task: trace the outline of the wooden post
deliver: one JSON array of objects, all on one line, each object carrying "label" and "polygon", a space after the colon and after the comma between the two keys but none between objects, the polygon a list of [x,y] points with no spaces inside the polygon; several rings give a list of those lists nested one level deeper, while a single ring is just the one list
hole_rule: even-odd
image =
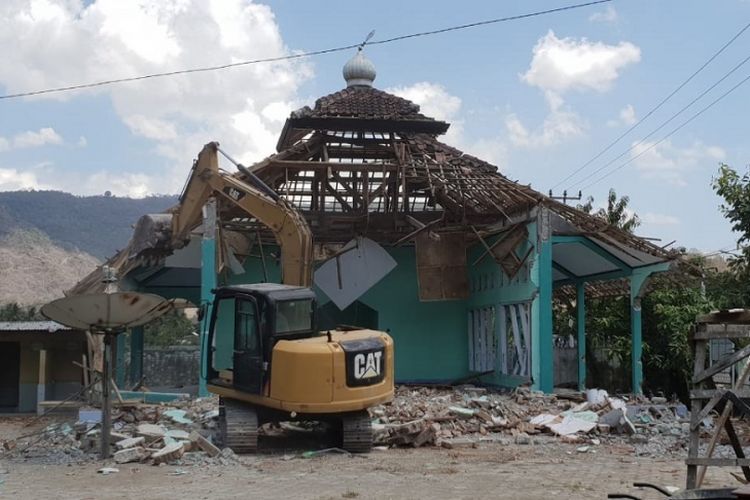
[{"label": "wooden post", "polygon": [[[691,402],[691,431],[689,440],[688,455],[688,459],[693,459],[698,458],[700,439],[700,430],[698,427],[699,422],[698,420],[703,404],[703,400],[694,397]],[[699,373],[705,368],[706,352],[706,340],[695,340],[695,346],[694,373]],[[687,469],[686,489],[695,489],[697,482],[697,466],[692,464],[688,464]]]}]

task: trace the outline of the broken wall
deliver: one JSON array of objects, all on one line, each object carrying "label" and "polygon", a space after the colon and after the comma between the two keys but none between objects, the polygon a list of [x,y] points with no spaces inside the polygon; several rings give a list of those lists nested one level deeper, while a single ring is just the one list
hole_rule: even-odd
[{"label": "broken wall", "polygon": [[[474,373],[493,372],[482,378],[484,382],[495,385],[513,387],[533,380],[537,361],[534,356],[534,346],[538,337],[538,262],[535,242],[536,222],[526,224],[526,236],[512,249],[521,263],[513,275],[508,274],[507,266],[502,265],[503,258],[495,259],[481,242],[474,244],[468,251],[469,290],[470,296],[467,302],[466,321],[467,325],[468,355],[472,357],[471,368]],[[484,239],[489,247],[506,237],[503,233]]]}]

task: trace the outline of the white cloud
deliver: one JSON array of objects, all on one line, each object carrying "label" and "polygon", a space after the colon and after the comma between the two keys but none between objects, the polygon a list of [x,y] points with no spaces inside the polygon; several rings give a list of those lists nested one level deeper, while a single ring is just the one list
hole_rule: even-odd
[{"label": "white cloud", "polygon": [[445,87],[437,83],[427,82],[419,82],[412,85],[388,88],[386,91],[418,104],[420,108],[420,112],[426,116],[451,123],[450,128],[443,138],[444,141],[458,146],[463,140],[463,120],[458,116],[462,105],[462,100],[458,97],[449,93]]},{"label": "white cloud", "polygon": [[35,175],[29,172],[22,172],[16,169],[8,168],[0,168],[0,191],[8,191],[30,189],[35,189],[39,187],[38,181]]},{"label": "white cloud", "polygon": [[22,149],[39,147],[47,145],[60,145],[64,142],[61,136],[52,128],[48,127],[44,127],[36,131],[25,131],[16,134],[11,138],[0,137],[0,152],[16,149]]},{"label": "white cloud", "polygon": [[536,148],[553,146],[561,143],[569,139],[581,136],[585,133],[586,125],[578,115],[571,111],[558,109],[550,112],[538,129],[529,131],[515,114],[509,115],[506,119],[505,124],[510,142],[517,147],[528,148]]},{"label": "white cloud", "polygon": [[[565,104],[564,94],[574,90],[603,92],[609,90],[623,67],[640,60],[640,49],[629,42],[622,42],[617,45],[608,45],[601,42],[591,42],[586,39],[558,38],[551,29],[547,34],[538,40],[532,51],[532,59],[528,70],[520,76],[522,81],[543,91],[549,111],[542,124],[533,130],[529,129],[514,112],[506,118],[505,125],[511,145],[523,148],[546,148],[583,135],[587,129],[587,124],[575,111]],[[631,106],[629,114],[621,115],[621,120],[629,120],[634,117],[634,111]]]},{"label": "white cloud", "polygon": [[[7,0],[0,4],[0,45],[5,47],[3,63],[0,67],[0,82],[9,93],[145,74],[287,55],[291,52],[285,45],[270,7],[245,0],[185,0],[124,2],[115,0],[84,2],[80,0]],[[45,95],[33,99],[69,100],[83,92],[108,94],[118,116],[134,134],[153,141],[158,154],[169,159],[171,167],[149,172],[149,182],[137,176],[122,181],[121,188],[129,192],[139,192],[144,186],[157,192],[175,192],[180,189],[194,157],[206,141],[217,140],[241,162],[251,163],[272,153],[283,121],[296,99],[298,86],[312,75],[310,63],[302,61],[279,61],[226,70],[139,81],[73,92]]]},{"label": "white cloud", "polygon": [[443,142],[501,168],[507,164],[508,151],[507,145],[501,137],[490,137],[479,139],[470,139],[466,137],[464,127],[464,120],[462,112],[462,101],[460,97],[453,95],[441,84],[432,82],[419,82],[411,85],[388,88],[386,91],[407,99],[419,105],[421,114],[450,123],[447,133],[439,138]]},{"label": "white cloud", "polygon": [[676,225],[680,224],[680,220],[678,217],[666,214],[650,212],[644,213],[639,215],[641,220],[644,224],[660,226],[667,226]]},{"label": "white cloud", "polygon": [[87,146],[88,144],[88,142],[85,136],[80,136],[76,144],[77,147],[82,148]]},{"label": "white cloud", "polygon": [[603,11],[595,12],[589,16],[588,20],[592,22],[611,23],[616,23],[618,19],[618,14],[616,10],[613,6],[609,6]]},{"label": "white cloud", "polygon": [[453,120],[456,116],[461,108],[462,102],[459,97],[449,94],[445,87],[439,84],[428,82],[419,82],[409,86],[397,87],[386,89],[386,91],[411,101],[419,105],[421,113],[439,120],[448,121]]},{"label": "white cloud", "polygon": [[645,178],[665,181],[676,186],[687,186],[686,176],[689,172],[702,165],[711,168],[715,168],[717,162],[723,161],[727,153],[719,146],[707,146],[698,141],[686,148],[680,148],[673,145],[671,141],[667,140],[655,146],[653,142],[634,143],[631,153],[631,157],[636,168]]},{"label": "white cloud", "polygon": [[520,78],[529,85],[536,86],[545,91],[562,94],[571,90],[594,90],[600,92],[608,90],[617,79],[621,71],[627,66],[640,60],[640,48],[629,42],[621,42],[616,45],[609,45],[602,42],[590,42],[585,37],[578,40],[570,37],[560,39],[550,30],[545,36],[539,39],[533,50],[533,57],[528,71]]},{"label": "white cloud", "polygon": [[631,126],[637,122],[637,119],[634,107],[630,103],[620,110],[619,114],[618,119],[614,120],[608,120],[607,125],[611,127],[615,127],[621,125]]},{"label": "white cloud", "polygon": [[62,139],[53,128],[45,127],[36,132],[32,131],[28,131],[15,135],[13,139],[13,147],[17,149],[38,147],[50,144],[58,145],[63,143]]}]

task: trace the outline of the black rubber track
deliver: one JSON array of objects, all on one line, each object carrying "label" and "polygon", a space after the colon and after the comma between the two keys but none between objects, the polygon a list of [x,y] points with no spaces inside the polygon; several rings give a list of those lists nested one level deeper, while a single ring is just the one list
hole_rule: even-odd
[{"label": "black rubber track", "polygon": [[352,453],[367,453],[371,451],[373,442],[373,436],[371,419],[367,410],[351,413],[342,416],[342,448]]},{"label": "black rubber track", "polygon": [[229,399],[223,398],[221,400],[220,422],[223,445],[233,450],[236,454],[249,453],[256,453],[258,444],[258,419],[256,410],[249,405]]}]

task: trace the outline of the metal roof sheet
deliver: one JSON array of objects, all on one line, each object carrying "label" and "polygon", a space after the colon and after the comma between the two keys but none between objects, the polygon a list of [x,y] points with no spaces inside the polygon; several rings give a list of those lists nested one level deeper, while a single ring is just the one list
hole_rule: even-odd
[{"label": "metal roof sheet", "polygon": [[3,322],[0,322],[0,332],[46,332],[50,333],[61,332],[67,332],[76,331],[76,330],[53,321],[7,321]]}]

